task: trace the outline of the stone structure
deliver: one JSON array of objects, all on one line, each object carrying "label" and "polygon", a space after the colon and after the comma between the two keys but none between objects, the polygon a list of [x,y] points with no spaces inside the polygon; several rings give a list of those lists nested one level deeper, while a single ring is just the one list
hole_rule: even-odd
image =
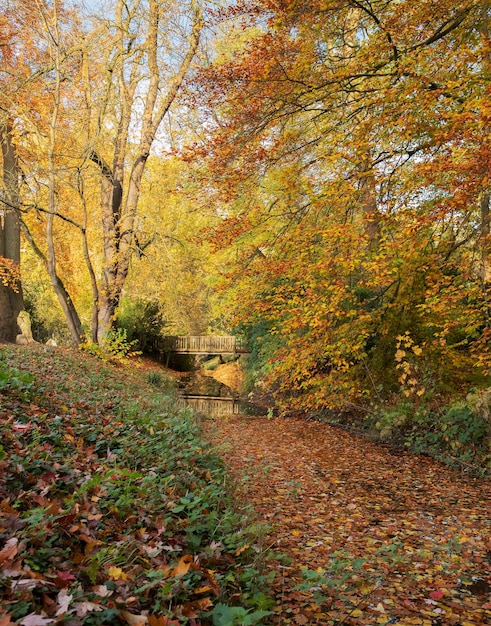
[{"label": "stone structure", "polygon": [[17,324],[20,330],[21,330],[21,334],[18,334],[16,338],[16,343],[20,345],[26,345],[35,342],[32,335],[30,315],[24,310],[19,312],[17,319]]}]

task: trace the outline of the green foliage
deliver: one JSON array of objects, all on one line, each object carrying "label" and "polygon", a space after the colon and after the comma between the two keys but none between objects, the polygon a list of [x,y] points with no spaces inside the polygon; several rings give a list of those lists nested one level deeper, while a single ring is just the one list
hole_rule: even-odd
[{"label": "green foliage", "polygon": [[141,354],[141,352],[134,349],[137,343],[137,340],[128,341],[127,334],[125,329],[117,328],[114,330],[110,330],[100,345],[90,342],[82,344],[78,347],[83,351],[93,356],[95,356],[103,360],[108,360],[113,359],[123,361],[127,358]]},{"label": "green foliage", "polygon": [[150,301],[139,298],[124,298],[118,311],[116,323],[118,329],[125,331],[127,339],[133,346],[137,346],[138,350],[142,352],[153,352],[156,348],[161,337],[164,323],[160,306],[158,302]]},{"label": "green foliage", "polygon": [[[405,542],[396,538],[382,543],[375,549],[370,550],[360,556],[356,552],[346,548],[337,550],[330,555],[328,565],[316,569],[302,568],[303,581],[296,589],[313,592],[315,602],[319,605],[325,604],[330,608],[329,615],[333,618],[338,610],[344,616],[359,607],[365,606],[371,595],[378,588],[383,587],[386,580],[387,572],[392,571],[398,572],[413,566],[415,550]],[[458,538],[453,538],[444,543],[434,543],[430,549],[426,546],[418,551],[419,558],[426,561],[430,572],[433,564],[437,565],[440,571],[451,572],[455,571],[455,555],[461,553],[462,545]]]},{"label": "green foliage", "polygon": [[212,617],[214,626],[254,626],[263,623],[262,619],[271,614],[269,611],[258,610],[252,612],[241,607],[230,606],[218,603],[210,614]]},{"label": "green foliage", "polygon": [[28,268],[33,271],[25,271],[22,282],[24,295],[24,301],[26,309],[30,316],[33,338],[41,343],[45,343],[48,339],[53,338],[60,344],[66,344],[70,343],[70,336],[63,313],[49,282],[45,277],[41,277],[39,269]]},{"label": "green foliage", "polygon": [[271,332],[273,324],[269,321],[264,319],[253,322],[239,325],[236,330],[236,334],[245,337],[247,345],[251,351],[242,360],[245,372],[245,378],[244,385],[246,390],[250,392],[261,388],[263,380],[271,369],[269,361],[275,354],[282,344],[281,338]]},{"label": "green foliage", "polygon": [[396,407],[378,412],[374,425],[382,438],[397,440],[415,452],[430,454],[449,464],[464,466],[478,473],[485,473],[491,470],[491,392],[481,391],[467,396],[466,400],[453,403],[446,407],[438,409],[422,405],[418,407],[407,401],[402,402]]},{"label": "green foliage", "polygon": [[163,379],[162,375],[158,372],[154,371],[150,371],[147,375],[147,382],[152,385],[156,387],[161,387],[163,383]]},{"label": "green foliage", "polygon": [[110,330],[105,338],[101,347],[110,355],[118,359],[122,359],[129,356],[133,356],[138,354],[141,352],[134,350],[138,342],[137,340],[129,340],[127,336],[127,331],[121,328],[117,328],[114,330]]},{"label": "green foliage", "polygon": [[9,390],[16,390],[22,393],[23,397],[31,391],[34,379],[29,373],[23,372],[17,368],[9,366],[8,363],[0,357],[0,391]]},{"label": "green foliage", "polygon": [[356,583],[352,582],[352,576],[365,565],[366,560],[361,558],[356,558],[347,552],[337,551],[331,557],[329,566],[326,568],[319,568],[315,570],[304,568],[302,572],[305,582],[297,587],[301,590],[315,590],[315,599],[316,603],[321,604],[325,602],[327,592],[332,590],[336,595],[352,591],[356,588]]}]

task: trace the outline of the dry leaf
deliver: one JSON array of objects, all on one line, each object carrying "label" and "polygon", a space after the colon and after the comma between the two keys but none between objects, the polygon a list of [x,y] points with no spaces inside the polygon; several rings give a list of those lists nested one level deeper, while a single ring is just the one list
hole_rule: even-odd
[{"label": "dry leaf", "polygon": [[94,611],[103,611],[104,607],[99,604],[87,601],[81,601],[83,602],[78,602],[74,604],[73,609],[75,610],[77,617],[84,617],[88,613]]},{"label": "dry leaf", "polygon": [[119,615],[131,626],[138,626],[149,623],[148,617],[145,615],[136,615],[129,612],[123,609]]},{"label": "dry leaf", "polygon": [[112,566],[108,570],[108,572],[109,576],[115,580],[127,580],[128,576],[121,568]]},{"label": "dry leaf", "polygon": [[44,626],[47,624],[51,624],[56,620],[39,615],[31,614],[27,616],[20,622],[21,626]]},{"label": "dry leaf", "polygon": [[193,557],[190,555],[184,555],[179,561],[172,571],[172,576],[176,576],[183,575],[187,573],[191,567],[193,563]]},{"label": "dry leaf", "polygon": [[101,597],[108,597],[113,594],[113,591],[109,589],[104,585],[98,585],[91,589],[97,595]]},{"label": "dry leaf", "polygon": [[62,615],[66,613],[73,598],[74,597],[65,590],[67,589],[62,589],[58,594],[57,598],[58,608],[56,612],[56,616]]},{"label": "dry leaf", "polygon": [[18,539],[14,537],[7,541],[4,547],[0,552],[0,565],[6,562],[13,561],[14,558],[18,551]]}]

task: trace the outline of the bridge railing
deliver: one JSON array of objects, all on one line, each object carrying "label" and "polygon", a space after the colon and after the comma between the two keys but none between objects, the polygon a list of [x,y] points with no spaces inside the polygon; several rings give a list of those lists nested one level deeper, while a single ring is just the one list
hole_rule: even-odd
[{"label": "bridge railing", "polygon": [[163,338],[160,343],[160,350],[163,352],[172,352],[186,354],[234,354],[240,352],[248,352],[247,348],[243,340],[234,336],[169,336]]},{"label": "bridge railing", "polygon": [[240,405],[238,401],[233,398],[217,398],[195,397],[184,396],[180,399],[181,405],[190,407],[195,411],[214,417],[226,415],[238,414]]}]

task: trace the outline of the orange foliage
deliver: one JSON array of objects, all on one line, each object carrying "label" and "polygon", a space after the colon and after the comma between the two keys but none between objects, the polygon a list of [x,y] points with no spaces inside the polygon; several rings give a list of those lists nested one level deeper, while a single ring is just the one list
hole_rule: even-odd
[{"label": "orange foliage", "polygon": [[[266,323],[270,329],[257,351],[270,359],[262,368],[268,387],[300,406],[337,406],[353,403],[367,407],[372,401],[414,389],[415,402],[426,391],[434,393],[463,392],[489,373],[489,318],[487,273],[489,246],[479,205],[491,186],[489,171],[489,36],[483,24],[490,18],[479,1],[373,3],[314,0],[301,4],[264,0],[250,3],[243,25],[260,24],[261,32],[246,49],[202,73],[202,81],[211,87],[214,108],[223,112],[209,150],[224,199],[223,246],[235,245],[228,285],[236,295],[236,320],[250,328]],[[412,373],[401,382],[401,366],[394,358],[403,335],[423,350],[413,356]],[[250,196],[246,211],[242,198]]]},{"label": "orange foliage", "polygon": [[18,265],[10,259],[0,256],[0,281],[4,286],[12,288],[16,293],[18,290],[18,286],[20,282],[20,269]]}]

